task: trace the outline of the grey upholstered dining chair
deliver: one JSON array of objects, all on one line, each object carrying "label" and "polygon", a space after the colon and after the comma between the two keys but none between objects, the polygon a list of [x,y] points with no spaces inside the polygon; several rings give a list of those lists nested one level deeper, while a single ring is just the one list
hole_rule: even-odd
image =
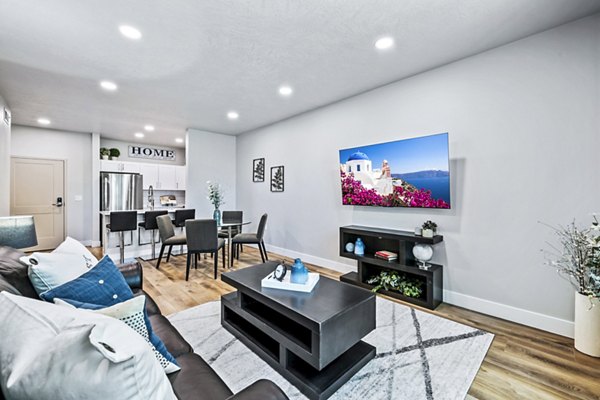
[{"label": "grey upholstered dining chair", "polygon": [[[266,249],[263,238],[266,227],[267,219],[268,215],[266,213],[262,215],[259,223],[257,233],[241,233],[237,235],[232,239],[232,243],[234,247],[238,245],[247,244],[257,244],[260,252],[263,263],[267,261],[268,257]],[[237,256],[239,260],[239,252]],[[233,263],[233,257],[232,260]]]},{"label": "grey upholstered dining chair", "polygon": [[172,248],[175,245],[186,245],[186,238],[185,234],[175,235],[173,223],[168,215],[161,215],[156,218],[157,223],[162,244],[158,260],[157,261],[156,268],[158,269],[164,253],[165,247],[169,245],[169,248],[166,261],[168,262],[171,254]]},{"label": "grey upholstered dining chair", "polygon": [[187,220],[185,226],[188,251],[186,263],[186,282],[188,279],[191,266],[192,257],[194,257],[194,265],[197,269],[197,258],[198,254],[207,253],[213,254],[214,262],[214,279],[217,279],[218,252],[222,248],[223,269],[225,266],[225,250],[224,246],[225,242],[222,238],[218,238],[217,225],[215,219],[204,219],[200,220]]}]

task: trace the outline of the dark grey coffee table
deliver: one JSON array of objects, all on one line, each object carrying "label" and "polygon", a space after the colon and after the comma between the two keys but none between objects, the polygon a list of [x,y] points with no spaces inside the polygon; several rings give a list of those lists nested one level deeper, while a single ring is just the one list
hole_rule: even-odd
[{"label": "dark grey coffee table", "polygon": [[329,397],[375,356],[375,348],[361,340],[367,334],[375,329],[375,296],[370,291],[321,276],[319,281],[311,293],[305,293],[265,288],[261,288],[261,280],[275,268],[276,262],[267,263],[222,274],[221,280],[235,287],[237,291],[221,297],[221,321],[223,326],[311,399],[323,400]]}]

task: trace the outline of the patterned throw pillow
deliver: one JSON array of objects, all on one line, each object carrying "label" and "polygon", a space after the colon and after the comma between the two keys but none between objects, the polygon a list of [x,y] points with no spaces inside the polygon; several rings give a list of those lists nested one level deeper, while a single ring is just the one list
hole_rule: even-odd
[{"label": "patterned throw pillow", "polygon": [[[134,312],[141,302],[141,313],[136,312],[123,318],[113,315],[105,314],[121,320],[150,342],[157,358],[165,370],[167,374],[177,371],[180,369],[176,360],[168,350],[160,338],[154,333],[145,308],[145,296],[141,295],[131,300],[124,302],[108,308],[104,308],[104,306],[76,301],[77,300],[55,298],[54,303],[61,305],[70,306],[76,308],[87,309],[102,312],[102,310],[108,310],[116,307],[122,304],[132,303]],[[142,325],[139,319],[140,315],[142,319]]]},{"label": "patterned throw pillow", "polygon": [[82,310],[59,307],[53,304],[21,296],[17,296],[2,292],[0,296],[0,362],[2,369],[0,376],[0,398],[13,399],[76,399],[99,400],[111,399],[128,400],[177,400],[169,380],[144,339],[134,332],[122,322],[116,319]]},{"label": "patterned throw pillow", "polygon": [[133,298],[133,294],[130,288],[122,274],[110,258],[106,255],[97,265],[80,276],[75,279],[40,294],[41,298],[49,302],[53,302],[54,298],[70,299],[82,302],[100,305],[105,307],[113,305]]}]

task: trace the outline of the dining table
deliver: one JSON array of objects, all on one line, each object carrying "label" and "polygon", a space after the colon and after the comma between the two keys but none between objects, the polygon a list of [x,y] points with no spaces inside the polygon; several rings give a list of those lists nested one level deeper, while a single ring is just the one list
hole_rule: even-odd
[{"label": "dining table", "polygon": [[235,227],[240,227],[251,224],[251,221],[241,221],[239,222],[231,222],[225,223],[221,222],[218,226],[219,229],[227,229],[228,238],[227,243],[228,254],[227,252],[228,259],[228,267],[233,267],[232,247],[232,229]]}]

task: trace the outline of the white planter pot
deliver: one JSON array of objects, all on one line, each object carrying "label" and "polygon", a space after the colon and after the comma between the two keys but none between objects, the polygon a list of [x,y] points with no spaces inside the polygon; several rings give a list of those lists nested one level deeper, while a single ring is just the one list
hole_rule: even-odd
[{"label": "white planter pot", "polygon": [[109,156],[103,155],[100,157],[104,160],[108,160],[109,158]]},{"label": "white planter pot", "polygon": [[575,348],[582,353],[595,357],[600,357],[600,302],[597,298],[591,301],[588,297],[576,292],[575,295]]},{"label": "white planter pot", "polygon": [[434,235],[434,231],[430,229],[423,229],[422,232],[422,236],[426,238],[432,238]]}]

